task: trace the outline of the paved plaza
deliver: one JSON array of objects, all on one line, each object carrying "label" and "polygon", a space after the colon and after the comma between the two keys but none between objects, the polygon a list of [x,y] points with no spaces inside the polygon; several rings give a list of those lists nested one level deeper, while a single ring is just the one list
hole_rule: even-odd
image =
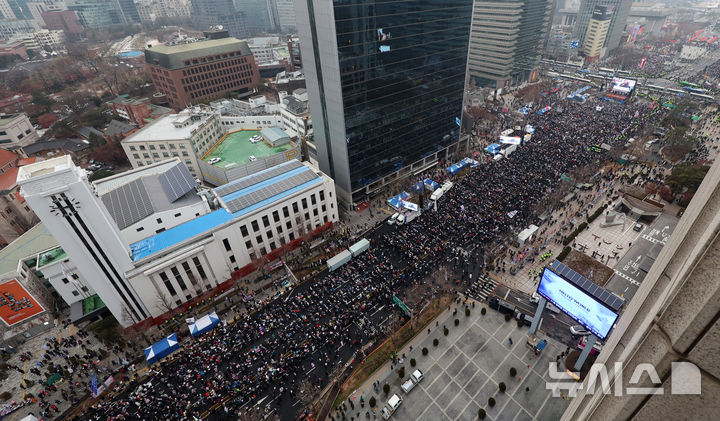
[{"label": "paved plaza", "polygon": [[[537,356],[526,345],[528,327],[519,328],[514,320],[506,322],[503,315],[488,307],[486,316],[481,315],[482,304],[476,303],[468,318],[460,307],[456,316],[447,311],[439,317],[437,327],[432,324],[431,333],[424,332],[404,349],[400,354],[404,353],[405,381],[416,367],[423,371],[425,379],[406,396],[400,388],[402,382],[397,373],[398,367],[387,364],[350,397],[356,405],[351,414],[346,414],[347,419],[359,412],[362,420],[368,408],[357,405],[361,395],[367,403],[371,396],[376,396],[378,409],[370,414],[380,420],[379,411],[388,399],[381,390],[385,382],[391,386],[389,395],[398,394],[404,401],[392,417],[398,420],[478,420],[478,408],[484,408],[487,413],[486,420],[558,420],[570,402],[562,397],[552,397],[552,391],[545,388],[548,380],[548,363],[555,360],[556,355],[565,350],[565,345],[550,342],[544,352]],[[507,384],[507,391],[503,394],[497,389],[500,382]],[[497,401],[493,408],[487,403],[491,396]],[[444,324],[451,331],[447,337],[443,335]],[[379,380],[378,394],[373,388],[373,382]],[[510,367],[517,369],[516,376],[510,377]],[[416,359],[417,365],[414,369],[409,362],[411,358]],[[426,357],[422,355],[423,347],[430,351]],[[454,318],[460,319],[460,326],[454,326]],[[436,347],[432,344],[436,337],[441,343]],[[510,346],[509,337],[514,342]]]}]

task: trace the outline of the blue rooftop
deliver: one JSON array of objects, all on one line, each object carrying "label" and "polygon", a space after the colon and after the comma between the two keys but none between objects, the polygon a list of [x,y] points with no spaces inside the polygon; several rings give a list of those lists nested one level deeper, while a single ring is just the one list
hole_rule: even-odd
[{"label": "blue rooftop", "polygon": [[232,215],[224,209],[220,209],[187,222],[130,245],[133,261],[135,262],[170,247],[183,241],[208,231],[220,225],[233,219]]}]

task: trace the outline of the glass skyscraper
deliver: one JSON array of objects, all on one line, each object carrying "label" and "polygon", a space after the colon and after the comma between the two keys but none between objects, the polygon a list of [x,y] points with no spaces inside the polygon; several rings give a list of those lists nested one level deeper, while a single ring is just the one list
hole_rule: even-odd
[{"label": "glass skyscraper", "polygon": [[296,0],[296,19],[300,36],[316,145],[321,169],[334,178],[340,199],[348,203],[357,202],[398,177],[420,171],[443,157],[447,148],[457,143],[459,138],[458,118],[461,114],[473,0],[408,0],[404,1],[314,0]]}]

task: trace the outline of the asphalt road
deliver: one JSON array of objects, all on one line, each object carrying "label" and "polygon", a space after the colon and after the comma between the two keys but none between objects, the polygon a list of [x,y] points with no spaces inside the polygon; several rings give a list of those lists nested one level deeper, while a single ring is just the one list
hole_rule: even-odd
[{"label": "asphalt road", "polygon": [[608,289],[630,301],[646,276],[650,266],[676,226],[679,219],[671,215],[663,213],[655,219],[651,226],[646,226],[636,241],[621,260],[617,264],[614,269],[614,274],[605,286]]}]

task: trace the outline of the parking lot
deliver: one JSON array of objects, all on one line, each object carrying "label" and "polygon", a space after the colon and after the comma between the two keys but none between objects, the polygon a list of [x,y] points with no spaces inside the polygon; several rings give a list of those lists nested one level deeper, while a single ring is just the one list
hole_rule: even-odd
[{"label": "parking lot", "polygon": [[[478,408],[484,408],[487,413],[486,420],[558,420],[569,403],[564,397],[552,397],[552,391],[545,386],[550,379],[548,375],[548,365],[561,352],[565,350],[565,345],[550,340],[546,349],[537,357],[526,345],[528,327],[519,328],[514,320],[506,322],[502,314],[487,308],[487,314],[482,315],[480,309],[486,306],[477,303],[468,318],[461,307],[455,317],[450,311],[440,316],[437,327],[432,323],[430,335],[424,332],[411,343],[413,350],[409,352],[409,346],[402,351],[406,357],[400,366],[405,367],[406,376],[401,380],[397,373],[399,366],[393,366],[389,363],[351,396],[360,420],[368,409],[357,406],[361,396],[367,403],[372,395],[377,399],[377,410],[369,412],[380,419],[380,409],[394,393],[404,399],[391,419],[404,420],[478,420]],[[423,371],[425,379],[406,395],[401,391],[401,384],[416,367]],[[381,389],[384,383],[390,384],[390,392],[386,397]],[[508,389],[503,393],[499,391],[499,382],[505,383]],[[373,381],[379,381],[378,392],[373,391]],[[497,403],[491,408],[487,400],[492,397]],[[443,335],[443,325],[449,329],[448,337]],[[410,358],[417,361],[417,367],[409,365]],[[422,348],[428,348],[428,355],[422,356]],[[515,368],[516,376],[510,376],[510,368]],[[432,344],[436,337],[439,341],[438,347]],[[453,325],[456,318],[460,321],[459,326]]]}]

